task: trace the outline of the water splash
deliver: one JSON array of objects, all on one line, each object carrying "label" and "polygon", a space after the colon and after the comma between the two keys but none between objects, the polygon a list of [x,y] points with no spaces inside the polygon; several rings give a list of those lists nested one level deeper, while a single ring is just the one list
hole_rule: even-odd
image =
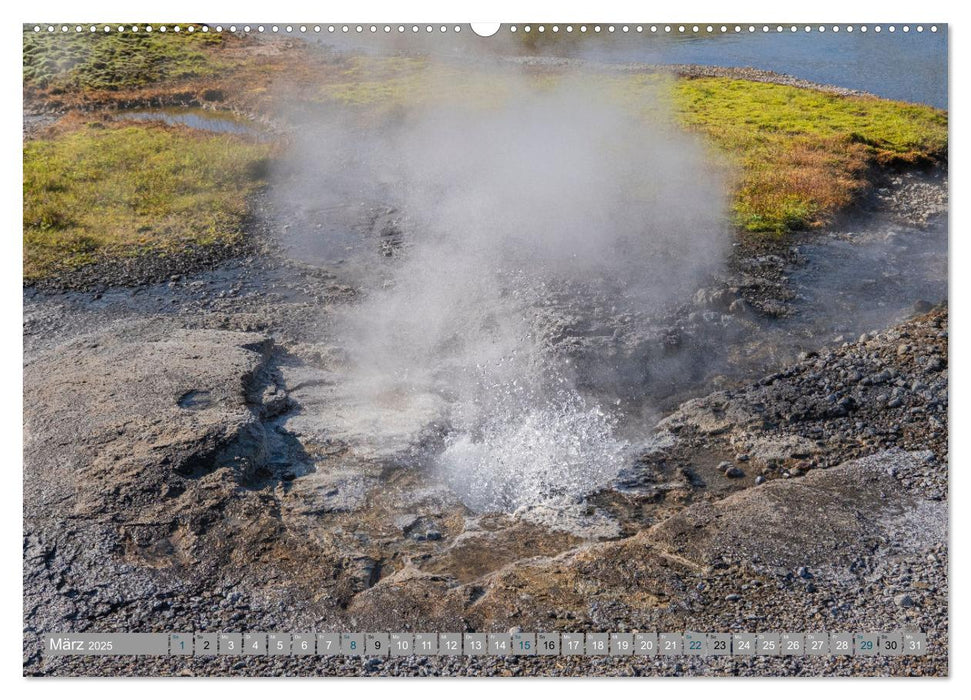
[{"label": "water splash", "polygon": [[[596,398],[607,383],[624,384],[630,371],[608,352],[621,316],[661,305],[686,292],[720,262],[727,242],[722,174],[696,139],[677,130],[659,113],[664,100],[643,92],[650,116],[623,104],[596,78],[538,85],[530,76],[501,73],[508,90],[486,105],[447,102],[403,108],[370,128],[366,119],[350,128],[333,119],[321,119],[318,131],[304,131],[294,171],[310,173],[291,194],[317,220],[308,228],[311,247],[326,247],[334,213],[334,200],[384,203],[388,225],[369,226],[372,243],[394,241],[377,262],[362,259],[358,301],[335,312],[335,338],[349,359],[340,379],[348,387],[369,387],[330,411],[362,417],[353,424],[369,431],[371,444],[404,443],[406,426],[432,469],[472,510],[512,512],[541,504],[574,503],[611,482],[625,463],[626,444],[615,436],[616,421]],[[413,425],[441,425],[442,448],[432,454]],[[581,351],[601,358],[594,371],[570,360]],[[437,416],[416,413],[414,397],[431,398]],[[340,162],[339,173],[319,169]]]},{"label": "water splash", "polygon": [[511,511],[538,503],[572,502],[609,484],[625,463],[626,443],[614,438],[615,421],[597,405],[591,405],[572,388],[562,388],[551,397],[541,398],[517,383],[504,387],[497,387],[501,405],[485,416],[480,424],[461,425],[446,437],[445,448],[437,460],[441,473],[466,506],[475,511]]}]

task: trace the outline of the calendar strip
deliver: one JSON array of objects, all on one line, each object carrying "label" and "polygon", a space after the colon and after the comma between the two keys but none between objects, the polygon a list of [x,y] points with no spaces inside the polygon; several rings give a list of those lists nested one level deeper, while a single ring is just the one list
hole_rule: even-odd
[{"label": "calendar strip", "polygon": [[642,633],[610,632],[566,633],[554,632],[478,633],[280,633],[276,632],[224,633],[129,633],[45,635],[43,653],[48,656],[334,656],[389,657],[416,656],[712,656],[750,657],[755,656],[827,656],[880,657],[925,655],[928,650],[926,633],[906,631],[861,633],[818,632],[814,633]]}]

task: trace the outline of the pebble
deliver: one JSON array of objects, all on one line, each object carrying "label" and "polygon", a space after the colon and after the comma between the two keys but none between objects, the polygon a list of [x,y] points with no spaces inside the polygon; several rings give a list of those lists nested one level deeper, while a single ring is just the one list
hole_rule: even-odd
[{"label": "pebble", "polygon": [[898,594],[899,595],[894,596],[894,602],[898,607],[905,608],[913,607],[915,603],[912,597],[908,593]]},{"label": "pebble", "polygon": [[398,516],[393,520],[396,527],[403,531],[407,531],[411,528],[418,522],[419,518],[416,514],[411,513]]}]

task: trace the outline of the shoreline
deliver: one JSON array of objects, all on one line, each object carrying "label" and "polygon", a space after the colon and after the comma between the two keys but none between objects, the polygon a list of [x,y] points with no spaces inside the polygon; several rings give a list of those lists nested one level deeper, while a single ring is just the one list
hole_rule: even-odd
[{"label": "shoreline", "polygon": [[531,66],[555,66],[559,67],[574,66],[609,72],[640,73],[667,73],[686,78],[717,77],[788,86],[841,96],[868,97],[879,99],[888,99],[867,91],[811,81],[788,74],[752,67],[734,67],[699,64],[654,64],[633,62],[627,63],[607,63],[580,59],[553,57],[504,57],[500,61]]}]

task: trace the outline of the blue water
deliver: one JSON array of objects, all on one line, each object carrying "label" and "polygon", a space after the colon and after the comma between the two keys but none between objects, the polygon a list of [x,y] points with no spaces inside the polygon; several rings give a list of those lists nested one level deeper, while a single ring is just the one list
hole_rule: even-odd
[{"label": "blue water", "polygon": [[776,33],[774,26],[769,33],[756,32],[707,38],[669,39],[649,37],[640,41],[624,36],[618,41],[600,41],[594,50],[603,61],[635,61],[670,64],[688,63],[735,67],[753,67],[788,74],[811,81],[862,90],[887,98],[927,104],[944,109],[948,107],[948,66],[946,25],[940,25],[933,34],[926,25],[923,33],[898,31],[876,33],[871,30],[864,34],[859,31],[832,33],[831,28],[824,33],[803,31]]}]

